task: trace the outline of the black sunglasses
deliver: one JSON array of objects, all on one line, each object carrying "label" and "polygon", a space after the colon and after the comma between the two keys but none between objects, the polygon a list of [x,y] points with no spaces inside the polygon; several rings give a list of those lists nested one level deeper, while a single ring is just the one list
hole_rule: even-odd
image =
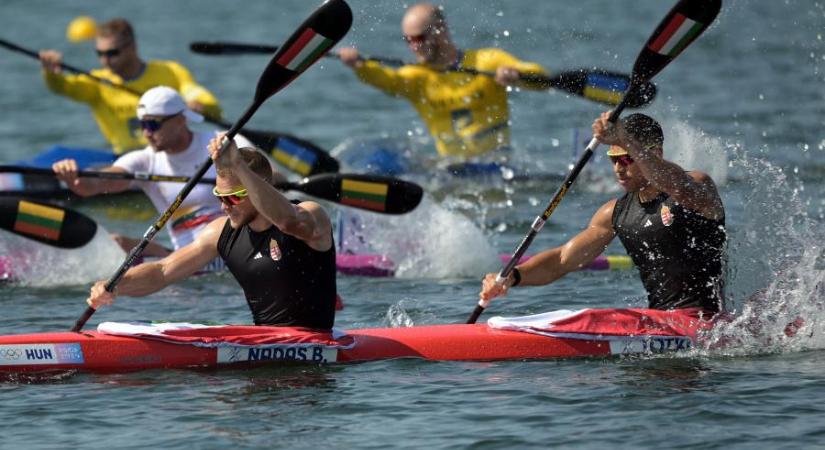
[{"label": "black sunglasses", "polygon": [[100,58],[106,57],[107,58],[112,58],[116,57],[120,54],[123,49],[130,45],[131,45],[131,41],[124,44],[119,47],[114,48],[105,50],[96,49],[97,56]]},{"label": "black sunglasses", "polygon": [[147,131],[151,132],[155,132],[159,130],[165,122],[180,114],[175,114],[158,119],[144,119],[140,120],[141,128]]}]

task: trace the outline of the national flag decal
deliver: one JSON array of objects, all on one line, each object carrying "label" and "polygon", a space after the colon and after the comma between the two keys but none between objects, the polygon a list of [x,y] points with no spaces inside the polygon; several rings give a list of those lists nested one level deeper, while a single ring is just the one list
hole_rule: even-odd
[{"label": "national flag decal", "polygon": [[590,99],[607,103],[618,104],[628,87],[627,80],[607,75],[597,74],[588,74],[583,92],[584,96]]},{"label": "national flag decal", "polygon": [[61,209],[42,205],[21,200],[18,205],[18,210],[16,219],[13,230],[29,235],[48,239],[56,241],[60,238],[60,233],[65,215],[65,211]]},{"label": "national flag decal", "polygon": [[277,162],[303,176],[308,176],[312,170],[317,160],[317,155],[309,151],[286,138],[281,138],[277,140],[276,148],[272,150],[272,156]]},{"label": "national flag decal", "polygon": [[293,44],[290,48],[281,55],[276,62],[280,65],[295,72],[301,72],[304,70],[323,54],[326,50],[332,46],[333,41],[317,33],[312,28],[307,28]]},{"label": "national flag decal", "polygon": [[278,261],[282,258],[282,253],[280,249],[277,241],[273,239],[271,239],[269,245],[270,252],[270,256],[273,261]]},{"label": "national flag decal", "polygon": [[692,20],[677,12],[661,33],[648,47],[652,51],[671,58],[676,57],[698,34],[705,24],[703,24]]},{"label": "national flag decal", "polygon": [[386,211],[386,201],[388,190],[388,185],[384,183],[369,182],[344,179],[342,182],[342,188],[341,203],[352,206],[358,206],[377,211]]}]

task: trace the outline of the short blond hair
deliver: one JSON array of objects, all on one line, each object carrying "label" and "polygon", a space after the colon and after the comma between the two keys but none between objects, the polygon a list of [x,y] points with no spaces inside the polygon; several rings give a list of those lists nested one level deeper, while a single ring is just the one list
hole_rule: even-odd
[{"label": "short blond hair", "polygon": [[[239,151],[243,160],[246,162],[248,167],[257,175],[268,183],[272,184],[272,168],[267,158],[263,155],[261,151],[253,147],[241,147]],[[216,172],[223,177],[236,178],[234,174],[229,169],[220,169]]]},{"label": "short blond hair", "polygon": [[97,32],[97,36],[106,38],[113,37],[117,37],[127,42],[133,42],[135,38],[134,32],[132,26],[126,19],[120,18],[116,18],[103,23],[99,26]]}]

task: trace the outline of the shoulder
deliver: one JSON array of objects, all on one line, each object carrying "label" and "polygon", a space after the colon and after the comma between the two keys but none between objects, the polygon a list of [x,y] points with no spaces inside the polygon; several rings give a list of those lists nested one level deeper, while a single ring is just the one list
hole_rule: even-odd
[{"label": "shoulder", "polygon": [[228,218],[225,216],[212,220],[198,235],[196,240],[202,244],[216,244],[225,229],[228,222]]},{"label": "shoulder", "polygon": [[134,168],[135,166],[144,164],[151,160],[153,153],[152,149],[148,147],[143,149],[130,151],[119,157],[113,164],[113,166],[128,169]]},{"label": "shoulder", "polygon": [[306,212],[312,215],[316,220],[316,221],[320,219],[327,222],[331,222],[329,217],[322,205],[314,201],[303,201],[294,205],[298,210]]},{"label": "shoulder", "polygon": [[401,76],[407,78],[418,78],[428,76],[433,72],[429,69],[420,65],[406,65],[397,69],[397,73]]},{"label": "shoulder", "polygon": [[715,183],[711,177],[707,173],[699,171],[686,171],[687,175],[695,182],[706,185],[713,186],[715,187]]},{"label": "shoulder", "polygon": [[169,70],[176,71],[181,70],[186,71],[187,69],[180,63],[176,61],[170,60],[152,60],[147,62],[147,70]]},{"label": "shoulder", "polygon": [[172,80],[187,79],[191,76],[188,70],[178,62],[169,60],[156,60],[147,62],[147,67],[144,73],[144,77],[155,78],[160,78],[162,83],[169,84]]},{"label": "shoulder", "polygon": [[465,51],[465,55],[476,59],[479,64],[494,64],[511,60],[515,58],[510,53],[498,48],[481,48],[483,49],[467,50]]},{"label": "shoulder", "polygon": [[607,202],[600,207],[596,212],[593,217],[591,221],[592,224],[597,224],[601,225],[612,226],[612,220],[614,211],[619,199],[612,199]]}]

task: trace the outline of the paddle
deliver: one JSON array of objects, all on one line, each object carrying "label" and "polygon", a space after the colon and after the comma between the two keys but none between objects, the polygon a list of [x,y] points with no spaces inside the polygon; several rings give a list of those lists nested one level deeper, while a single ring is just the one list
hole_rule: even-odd
[{"label": "paddle", "polygon": [[97,231],[97,224],[89,218],[75,211],[41,203],[10,197],[0,197],[0,228],[15,234],[58,248],[70,249],[84,246],[94,237]]},{"label": "paddle", "polygon": [[[339,171],[339,163],[324,150],[310,142],[285,133],[271,132],[247,129],[243,129],[242,134],[257,146],[270,152],[273,158],[287,168],[303,176],[319,173]],[[63,69],[73,73],[83,75],[108,86],[140,96],[141,92],[120,84],[115,84],[106,79],[98,77],[86,71],[68,64],[60,63]],[[39,60],[38,53],[0,38],[0,46]],[[224,128],[229,128],[231,124],[222,120],[206,116],[206,121]]]},{"label": "paddle", "polygon": [[[242,116],[227,132],[225,141],[220,151],[225,151],[236,134],[266,100],[281,90],[302,73],[346,34],[352,24],[352,11],[343,0],[327,0],[291,35],[284,45],[273,57],[258,80],[253,101]],[[207,158],[184,187],[169,207],[146,232],[140,243],[132,250],[113,276],[109,279],[105,287],[108,292],[113,292],[115,288],[133,262],[138,258],[157,232],[161,229],[212,164],[212,158]],[[96,310],[90,306],[76,322],[71,331],[79,332]]]},{"label": "paddle", "polygon": [[[721,0],[680,0],[669,12],[655,30],[637,57],[633,67],[631,90],[651,79],[672,61],[688,46],[713,22],[721,7]],[[567,176],[555,194],[543,214],[535,219],[529,232],[522,241],[508,262],[498,275],[495,281],[500,284],[506,280],[533,240],[549,218],[592,155],[594,150],[600,145],[594,137],[588,145],[579,160]],[[480,300],[466,323],[473,324],[489,304],[489,300]],[[612,111],[608,121],[615,124],[626,105],[626,96]]]},{"label": "paddle", "polygon": [[[629,89],[631,78],[624,74],[594,68],[561,72],[551,76],[535,74],[521,74],[520,80],[546,88],[555,88],[594,101],[616,106],[622,98],[622,94]],[[277,50],[277,46],[250,44],[216,41],[198,41],[190,44],[190,50],[196,53],[215,55],[234,55],[254,53],[270,53]],[[639,84],[636,89],[628,94],[626,107],[637,108],[647,105],[654,99],[657,91],[655,85],[649,82]],[[364,55],[362,59],[366,61],[374,61],[391,66],[413,65],[400,59],[369,56]],[[496,73],[467,68],[459,67],[445,70],[449,71],[494,77]],[[340,58],[337,54],[329,53],[325,56],[332,58]]]},{"label": "paddle", "polygon": [[[392,177],[379,175],[337,174],[320,174],[305,178],[297,182],[285,182],[274,184],[277,189],[298,191],[325,200],[361,209],[388,214],[402,214],[412,211],[420,202],[423,196],[423,190],[419,185]],[[172,176],[143,173],[110,172],[100,171],[78,171],[78,176],[92,178],[130,180],[154,182],[189,182],[192,178],[184,176]],[[55,176],[54,172],[50,169],[22,166],[0,165],[0,174],[9,172],[38,175]],[[196,183],[207,184],[214,184],[215,180],[211,178],[199,178]]]}]

